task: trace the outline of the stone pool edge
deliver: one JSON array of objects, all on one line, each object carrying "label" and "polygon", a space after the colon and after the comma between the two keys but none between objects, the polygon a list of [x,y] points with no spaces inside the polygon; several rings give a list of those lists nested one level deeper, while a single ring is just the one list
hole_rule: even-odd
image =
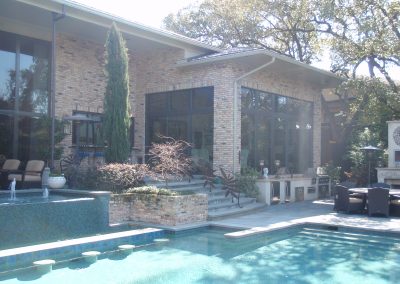
[{"label": "stone pool edge", "polygon": [[106,234],[67,240],[28,246],[9,249],[0,251],[0,271],[8,271],[32,265],[33,261],[49,258],[60,260],[64,260],[73,257],[77,257],[83,252],[96,249],[97,250],[106,251],[112,249],[117,249],[118,245],[136,243],[149,242],[156,238],[165,237],[165,230],[154,228],[145,228]]}]

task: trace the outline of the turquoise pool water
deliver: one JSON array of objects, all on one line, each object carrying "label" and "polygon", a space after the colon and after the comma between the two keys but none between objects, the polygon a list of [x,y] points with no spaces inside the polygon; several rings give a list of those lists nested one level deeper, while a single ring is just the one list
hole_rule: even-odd
[{"label": "turquoise pool water", "polygon": [[226,239],[223,234],[228,231],[217,229],[205,229],[169,236],[170,242],[145,245],[126,257],[118,252],[103,254],[97,263],[88,265],[79,260],[60,264],[54,267],[52,273],[40,275],[33,271],[10,275],[3,275],[0,279],[5,283],[29,282],[38,283],[184,283],[347,283],[377,284],[382,283],[399,283],[400,275],[400,238],[359,232],[328,230],[311,227],[292,229],[265,235],[237,240]]}]

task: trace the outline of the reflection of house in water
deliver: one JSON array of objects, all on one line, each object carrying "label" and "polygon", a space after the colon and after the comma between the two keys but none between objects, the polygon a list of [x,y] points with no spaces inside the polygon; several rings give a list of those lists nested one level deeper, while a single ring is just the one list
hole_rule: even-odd
[{"label": "reflection of house in water", "polygon": [[[151,143],[158,141],[158,134],[185,140],[192,144],[191,152],[195,159],[207,162],[217,168],[221,165],[229,169],[239,170],[241,166],[260,167],[260,161],[274,173],[276,159],[293,174],[305,173],[306,169],[319,166],[321,161],[321,96],[323,90],[337,86],[341,80],[330,73],[265,50],[257,49],[244,49],[222,50],[173,33],[129,22],[72,2],[54,1],[17,1],[5,0],[0,2],[0,92],[0,123],[2,131],[0,154],[25,160],[42,158],[38,148],[39,139],[37,133],[48,133],[45,125],[40,122],[40,117],[48,117],[51,98],[49,63],[51,59],[52,28],[52,12],[60,14],[64,11],[65,17],[56,22],[55,51],[55,116],[59,118],[76,113],[86,114],[94,117],[100,116],[106,81],[103,70],[104,43],[108,29],[114,20],[121,30],[129,48],[132,115],[134,119],[132,142],[136,155],[143,159]],[[102,143],[97,132],[102,127],[94,123],[86,123],[72,128],[73,135],[68,135],[62,145],[69,146],[76,143],[76,132],[80,131],[81,144],[96,146]],[[10,71],[17,72],[15,87],[10,87]],[[29,71],[30,82],[24,82],[24,74]]]}]

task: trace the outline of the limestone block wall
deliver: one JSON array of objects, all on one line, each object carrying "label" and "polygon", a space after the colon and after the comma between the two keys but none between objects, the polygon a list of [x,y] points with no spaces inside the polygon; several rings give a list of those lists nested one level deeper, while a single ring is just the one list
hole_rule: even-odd
[{"label": "limestone block wall", "polygon": [[199,194],[179,196],[161,196],[146,194],[116,194],[111,196],[109,207],[110,224],[128,221],[137,221],[172,226],[206,221],[208,213],[208,204],[207,195],[203,194]]}]

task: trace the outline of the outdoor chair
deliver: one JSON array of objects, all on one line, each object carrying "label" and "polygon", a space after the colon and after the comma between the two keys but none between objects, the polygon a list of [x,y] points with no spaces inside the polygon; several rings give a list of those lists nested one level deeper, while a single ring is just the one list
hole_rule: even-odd
[{"label": "outdoor chair", "polygon": [[347,181],[343,181],[345,182],[341,182],[339,185],[343,186],[347,188],[354,188],[356,187],[356,183],[355,182]]},{"label": "outdoor chair", "polygon": [[395,216],[400,217],[400,199],[396,198],[397,199],[392,199],[390,202],[390,215],[391,215]]},{"label": "outdoor chair", "polygon": [[375,183],[370,186],[373,188],[383,188],[390,189],[390,185],[385,183]]},{"label": "outdoor chair", "polygon": [[8,180],[11,181],[15,178],[15,179],[20,186],[19,187],[19,188],[23,188],[26,184],[37,184],[41,187],[41,183],[42,173],[44,169],[45,163],[46,162],[39,160],[31,160],[26,163],[25,171],[21,171],[16,173],[10,173],[8,176]]},{"label": "outdoor chair", "polygon": [[8,183],[8,176],[9,174],[18,170],[20,163],[20,161],[16,159],[7,159],[4,163],[0,171],[1,173],[1,186],[2,188],[7,189]]},{"label": "outdoor chair", "polygon": [[389,194],[389,189],[381,188],[372,188],[368,189],[368,215],[370,216],[374,214],[384,215],[384,216],[388,217],[389,215],[389,207],[390,203]]},{"label": "outdoor chair", "polygon": [[335,202],[334,209],[338,212],[342,211],[347,213],[354,212],[358,211],[361,212],[364,210],[365,206],[365,199],[363,198],[353,197],[349,194],[349,190],[345,187],[339,185],[335,187],[336,194],[335,192]]}]

